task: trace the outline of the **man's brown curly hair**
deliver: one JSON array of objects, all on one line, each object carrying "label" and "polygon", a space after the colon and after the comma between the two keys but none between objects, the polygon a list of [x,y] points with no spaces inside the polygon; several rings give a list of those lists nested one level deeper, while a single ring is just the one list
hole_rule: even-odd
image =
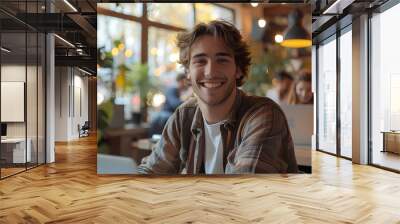
[{"label": "man's brown curly hair", "polygon": [[243,39],[238,29],[232,24],[226,21],[220,20],[214,20],[207,24],[203,23],[197,24],[192,31],[187,32],[179,33],[177,37],[177,45],[180,50],[180,54],[179,63],[183,65],[186,71],[188,70],[190,62],[190,48],[197,38],[204,35],[210,35],[222,38],[227,46],[233,51],[234,55],[235,62],[243,75],[238,79],[236,81],[237,86],[241,86],[248,74],[249,67],[251,63],[251,59],[248,45]]}]

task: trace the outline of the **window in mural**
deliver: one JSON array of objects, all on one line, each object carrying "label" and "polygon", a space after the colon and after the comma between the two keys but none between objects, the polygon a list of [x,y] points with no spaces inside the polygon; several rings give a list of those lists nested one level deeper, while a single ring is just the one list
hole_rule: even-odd
[{"label": "window in mural", "polygon": [[[193,26],[194,22],[193,21],[193,7],[191,3],[167,3],[169,4],[161,3],[148,3],[147,6],[148,12],[148,16],[149,20],[161,23],[178,27],[187,29]],[[170,13],[172,12],[180,12],[178,13]]]},{"label": "window in mural", "polygon": [[222,19],[232,23],[234,23],[234,14],[232,9],[230,9],[220,6],[213,4],[207,4],[197,3],[195,4],[196,16],[196,23],[203,22],[208,22],[212,20],[218,19]]}]

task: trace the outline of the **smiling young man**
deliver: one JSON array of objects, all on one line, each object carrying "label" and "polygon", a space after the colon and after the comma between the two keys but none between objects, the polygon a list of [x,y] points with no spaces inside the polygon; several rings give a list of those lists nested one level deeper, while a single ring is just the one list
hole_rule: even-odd
[{"label": "smiling young man", "polygon": [[145,162],[139,166],[139,173],[172,174],[182,173],[193,174],[231,174],[254,173],[294,173],[298,172],[291,135],[284,114],[277,104],[265,97],[248,96],[237,87],[242,85],[247,74],[251,61],[249,50],[240,33],[232,24],[224,21],[213,21],[207,24],[202,23],[197,25],[191,32],[181,33],[178,37],[178,46],[180,50],[180,62],[184,67],[196,97],[182,104],[169,119],[163,131],[161,139]]}]

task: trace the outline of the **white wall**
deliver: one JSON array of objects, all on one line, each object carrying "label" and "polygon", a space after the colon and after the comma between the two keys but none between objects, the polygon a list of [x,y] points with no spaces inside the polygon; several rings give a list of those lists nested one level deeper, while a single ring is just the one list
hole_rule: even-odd
[{"label": "white wall", "polygon": [[[58,141],[70,141],[79,137],[78,128],[78,124],[83,125],[88,119],[88,78],[83,76],[84,74],[75,68],[67,67],[56,67],[56,75],[55,108],[56,129],[55,140]],[[80,105],[82,111],[80,112]]]},{"label": "white wall", "polygon": [[[27,68],[28,74],[35,68],[29,65],[26,69],[25,65],[14,65],[10,64],[8,65],[2,65],[1,68],[1,81],[13,81],[24,82],[26,83],[25,77],[26,73]],[[7,136],[10,137],[25,137],[25,122],[7,122]],[[34,93],[27,92],[27,96],[31,98],[36,96],[36,89]],[[28,113],[28,120],[31,121],[32,119]],[[1,108],[1,110],[6,110],[9,108]],[[31,102],[32,100],[27,99],[27,102]]]},{"label": "white wall", "polygon": [[55,141],[67,141],[68,139],[68,109],[69,105],[68,104],[69,97],[68,96],[68,88],[69,84],[68,69],[67,67],[56,67],[55,70]]}]

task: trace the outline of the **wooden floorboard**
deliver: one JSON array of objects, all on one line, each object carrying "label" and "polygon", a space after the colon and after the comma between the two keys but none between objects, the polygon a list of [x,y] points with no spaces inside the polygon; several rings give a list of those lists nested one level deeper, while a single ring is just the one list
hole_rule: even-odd
[{"label": "wooden floorboard", "polygon": [[160,178],[127,176],[97,176],[96,171],[96,138],[92,136],[78,141],[56,145],[56,163],[42,166],[0,181],[0,223],[375,223],[400,223],[400,175],[369,166],[355,165],[347,160],[341,159],[319,152],[313,152],[313,175],[270,175],[223,177],[164,177]]}]

